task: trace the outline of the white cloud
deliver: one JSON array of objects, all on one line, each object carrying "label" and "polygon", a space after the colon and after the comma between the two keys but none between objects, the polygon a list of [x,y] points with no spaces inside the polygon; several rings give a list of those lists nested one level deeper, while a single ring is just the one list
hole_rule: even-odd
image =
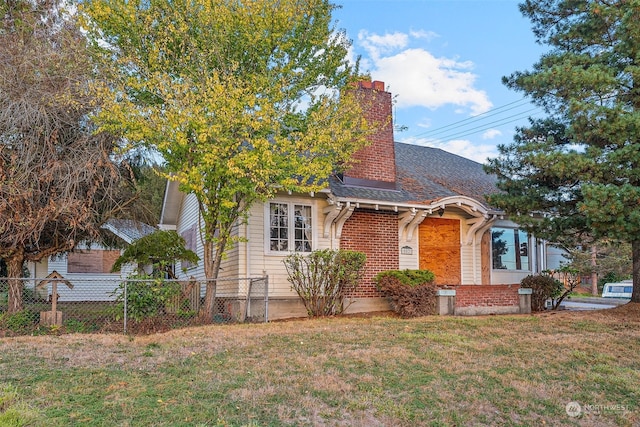
[{"label": "white cloud", "polygon": [[486,144],[475,144],[468,140],[460,139],[444,141],[433,140],[421,138],[408,138],[400,142],[437,148],[480,163],[486,163],[487,158],[494,158],[498,156],[496,145]]},{"label": "white cloud", "polygon": [[438,34],[432,31],[418,30],[410,30],[410,32],[409,33],[411,37],[418,39],[425,39],[428,41],[430,41],[441,36]]},{"label": "white cloud", "polygon": [[374,61],[380,58],[381,55],[394,51],[396,49],[402,49],[406,47],[409,41],[409,36],[406,34],[397,32],[392,34],[387,33],[383,35],[379,35],[374,33],[370,33],[365,30],[361,30],[358,35],[358,39],[361,45],[366,49],[368,53]]},{"label": "white cloud", "polygon": [[488,130],[482,134],[482,139],[492,139],[498,136],[501,136],[502,134],[503,133],[499,130],[495,129],[491,129],[489,130]]},{"label": "white cloud", "polygon": [[475,88],[476,75],[471,72],[474,66],[472,62],[449,58],[436,57],[424,48],[415,48],[409,47],[412,39],[421,38],[428,38],[429,32],[421,31],[413,31],[409,34],[397,33],[381,35],[361,30],[358,37],[359,44],[365,49],[369,56],[369,70],[376,80],[383,80],[397,96],[397,108],[422,107],[434,109],[450,104],[460,107],[474,115],[482,113],[490,109],[492,105],[486,92]]}]

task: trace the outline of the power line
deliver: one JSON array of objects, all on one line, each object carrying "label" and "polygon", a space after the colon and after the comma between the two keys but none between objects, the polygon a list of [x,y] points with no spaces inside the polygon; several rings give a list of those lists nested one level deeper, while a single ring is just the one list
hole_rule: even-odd
[{"label": "power line", "polygon": [[[438,134],[446,131],[446,129],[453,127],[463,127],[468,126],[464,123],[470,122],[481,121],[489,117],[504,113],[508,111],[516,109],[529,103],[525,98],[518,100],[487,111],[478,115],[458,121],[436,128],[427,130],[415,136],[421,136],[427,134]],[[513,105],[515,104],[521,104],[519,105]]]},{"label": "power line", "polygon": [[519,121],[520,120],[532,116],[526,113],[537,110],[540,110],[540,106],[514,115],[502,118],[498,120],[480,125],[470,129],[455,131],[446,135],[435,138],[428,136],[425,138],[429,139],[448,140],[460,138],[489,130],[494,127],[496,127],[491,125],[503,125]]},{"label": "power line", "polygon": [[[476,128],[470,128],[470,126],[478,125],[479,126],[483,126],[494,123],[497,121],[490,122],[486,122],[490,117],[499,116],[509,112],[513,112],[519,108],[526,106],[531,107],[531,105],[522,104],[518,106],[499,112],[486,116],[484,118],[466,123],[461,125],[456,126],[452,126],[447,129],[432,133],[427,133],[426,137],[433,138],[439,138],[438,134],[439,135],[452,133],[450,132],[464,131]],[[535,107],[525,111],[519,111],[514,115],[509,116],[498,119],[498,121],[504,119],[514,117],[517,115],[521,115],[537,109],[540,107]],[[423,132],[422,135],[426,135]]]}]

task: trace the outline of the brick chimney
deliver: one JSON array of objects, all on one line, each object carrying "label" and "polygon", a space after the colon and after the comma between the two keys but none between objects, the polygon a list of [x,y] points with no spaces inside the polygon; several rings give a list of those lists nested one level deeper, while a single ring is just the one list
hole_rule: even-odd
[{"label": "brick chimney", "polygon": [[345,184],[349,185],[389,189],[396,189],[396,175],[394,141],[392,117],[392,100],[391,93],[385,91],[384,81],[361,81],[356,83],[356,91],[363,104],[364,115],[371,124],[378,126],[379,130],[370,136],[371,144],[352,155],[356,162],[349,170],[345,171],[343,180]]}]

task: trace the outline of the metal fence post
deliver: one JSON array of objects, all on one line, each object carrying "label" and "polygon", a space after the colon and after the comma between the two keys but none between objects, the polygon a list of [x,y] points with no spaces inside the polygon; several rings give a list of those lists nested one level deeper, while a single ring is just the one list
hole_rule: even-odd
[{"label": "metal fence post", "polygon": [[268,284],[269,284],[268,276],[269,275],[265,276],[265,291],[264,295],[265,303],[265,323],[269,322],[268,321],[268,288],[269,288]]},{"label": "metal fence post", "polygon": [[253,287],[254,282],[253,279],[249,278],[248,289],[246,296],[246,297],[245,320],[250,318],[252,314],[251,311],[251,294]]},{"label": "metal fence post", "polygon": [[128,302],[128,291],[127,293],[128,287],[128,283],[126,280],[124,283],[124,305],[123,303],[124,311],[123,315],[124,325],[124,334],[127,334],[127,322]]}]

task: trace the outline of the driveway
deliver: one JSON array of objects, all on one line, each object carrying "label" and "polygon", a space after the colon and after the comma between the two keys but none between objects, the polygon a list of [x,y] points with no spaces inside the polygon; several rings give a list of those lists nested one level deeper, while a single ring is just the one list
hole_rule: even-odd
[{"label": "driveway", "polygon": [[611,308],[628,303],[629,299],[612,298],[592,297],[572,297],[564,300],[560,305],[560,309],[576,311],[583,310],[598,310]]}]

